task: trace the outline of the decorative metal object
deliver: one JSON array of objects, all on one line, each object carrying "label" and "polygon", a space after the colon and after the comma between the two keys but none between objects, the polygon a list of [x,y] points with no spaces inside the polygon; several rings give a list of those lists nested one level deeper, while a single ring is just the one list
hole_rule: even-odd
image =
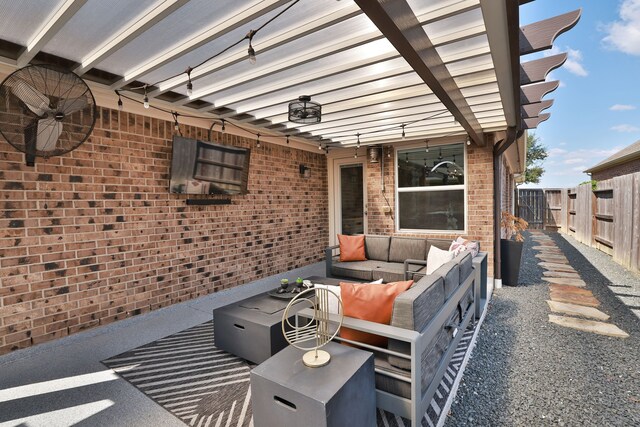
[{"label": "decorative metal object", "polygon": [[299,97],[298,101],[290,102],[288,106],[288,120],[295,123],[308,124],[317,123],[321,122],[321,104],[311,101],[311,96],[304,95]]},{"label": "decorative metal object", "polygon": [[[303,356],[303,363],[309,367],[319,367],[324,366],[330,362],[331,357],[329,353],[320,349],[333,339],[338,333],[342,324],[343,318],[342,302],[337,294],[327,288],[311,288],[303,291],[290,301],[283,313],[282,328],[283,334],[288,343],[301,350],[308,350]],[[290,323],[290,311],[295,304],[307,304],[315,312],[311,318],[302,318],[305,323],[301,325]],[[336,298],[338,302],[339,321],[337,326],[329,322],[329,298]]]},{"label": "decorative metal object", "polygon": [[367,150],[367,154],[369,163],[379,163],[380,157],[380,147],[372,146],[374,147],[368,147]]}]

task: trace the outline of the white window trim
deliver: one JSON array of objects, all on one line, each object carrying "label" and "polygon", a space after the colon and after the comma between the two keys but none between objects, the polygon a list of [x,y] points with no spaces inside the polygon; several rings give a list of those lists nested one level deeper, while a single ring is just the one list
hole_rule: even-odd
[{"label": "white window trim", "polygon": [[[407,187],[399,188],[398,183],[398,152],[402,150],[407,150],[424,147],[424,143],[411,144],[395,147],[394,160],[394,170],[395,222],[394,227],[396,233],[415,234],[437,234],[464,235],[468,234],[468,175],[468,164],[467,147],[464,140],[459,141],[453,141],[444,143],[429,145],[433,148],[447,145],[462,144],[464,156],[464,184],[462,185],[427,187]],[[463,189],[464,193],[464,220],[465,226],[463,230],[449,230],[415,229],[401,229],[399,225],[400,218],[398,194],[404,192],[433,191],[442,191],[443,189],[450,190],[458,190]]]}]

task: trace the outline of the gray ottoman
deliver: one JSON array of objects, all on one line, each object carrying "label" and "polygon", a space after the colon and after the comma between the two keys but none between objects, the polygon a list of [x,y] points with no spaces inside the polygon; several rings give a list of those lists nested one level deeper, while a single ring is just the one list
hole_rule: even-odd
[{"label": "gray ottoman", "polygon": [[[289,301],[271,297],[266,294],[261,294],[220,308],[213,311],[214,327],[214,342],[216,347],[223,350],[257,364],[261,363],[288,345],[282,333],[281,324],[283,312]],[[296,309],[291,309],[292,318],[297,311],[304,307],[300,306]]]},{"label": "gray ottoman", "polygon": [[370,427],[376,425],[376,404],[373,353],[330,342],[323,349],[331,353],[331,360],[328,365],[318,368],[310,368],[303,365],[302,360],[303,351],[289,346],[252,370],[251,375],[251,385],[252,407],[255,427],[303,426],[308,427]]}]

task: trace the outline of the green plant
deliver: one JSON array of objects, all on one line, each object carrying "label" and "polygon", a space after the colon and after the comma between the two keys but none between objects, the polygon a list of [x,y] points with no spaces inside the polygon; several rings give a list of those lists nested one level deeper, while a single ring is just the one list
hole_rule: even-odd
[{"label": "green plant", "polygon": [[519,242],[525,241],[521,233],[522,231],[526,230],[528,226],[528,222],[522,218],[516,216],[506,211],[502,211],[501,216],[501,224],[502,234],[504,238],[509,240],[513,236],[515,235],[515,240]]},{"label": "green plant", "polygon": [[546,147],[540,144],[539,138],[533,133],[527,133],[526,150],[526,158],[525,183],[539,183],[542,175],[544,174],[545,170],[542,165],[548,156]]},{"label": "green plant", "polygon": [[592,180],[586,181],[583,182],[578,185],[589,184],[590,184],[593,192],[597,190],[597,181],[593,179]]}]

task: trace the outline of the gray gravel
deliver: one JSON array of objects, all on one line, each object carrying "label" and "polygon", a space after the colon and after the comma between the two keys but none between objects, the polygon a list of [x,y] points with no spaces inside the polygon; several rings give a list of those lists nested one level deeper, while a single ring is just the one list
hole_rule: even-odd
[{"label": "gray gravel", "polygon": [[628,307],[610,290],[609,285],[619,285],[633,290],[637,284],[638,276],[624,270],[603,254],[580,250],[559,234],[551,233],[552,237],[601,303],[600,309],[611,316],[610,321],[630,334],[628,339],[611,338],[562,327],[548,322],[550,311],[546,302],[549,296],[548,286],[540,279],[542,272],[531,248],[534,244],[529,237],[525,243],[519,286],[496,290],[480,332],[477,343],[446,422],[445,426],[536,426],[540,425],[579,426],[640,426],[640,321]]}]

